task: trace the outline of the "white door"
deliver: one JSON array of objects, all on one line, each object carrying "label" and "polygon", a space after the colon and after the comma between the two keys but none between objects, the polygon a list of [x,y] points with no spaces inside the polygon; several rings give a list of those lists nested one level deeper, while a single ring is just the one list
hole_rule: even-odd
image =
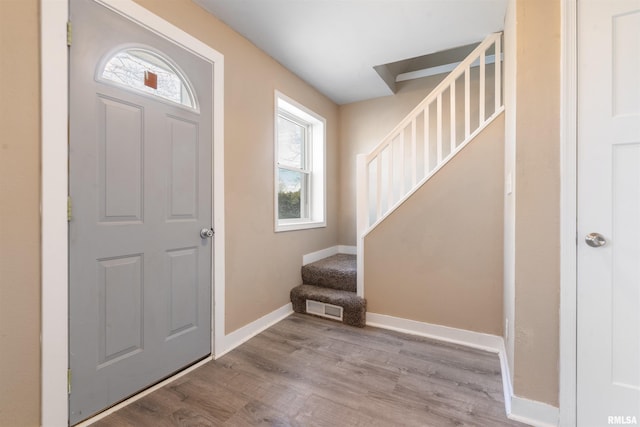
[{"label": "white door", "polygon": [[640,423],[640,0],[579,0],[578,5],[578,303],[577,395],[578,426],[598,426]]},{"label": "white door", "polygon": [[71,371],[70,424],[77,423],[207,356],[211,351],[211,308],[212,240],[209,234],[212,218],[212,64],[91,0],[71,0],[72,44],[70,50],[70,99],[69,186],[72,214],[69,224],[70,296],[70,367]]}]

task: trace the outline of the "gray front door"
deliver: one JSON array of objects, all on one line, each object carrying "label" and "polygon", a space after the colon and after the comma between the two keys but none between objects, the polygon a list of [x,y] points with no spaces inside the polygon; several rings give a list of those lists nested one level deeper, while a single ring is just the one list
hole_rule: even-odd
[{"label": "gray front door", "polygon": [[70,423],[75,424],[188,366],[211,353],[212,239],[199,233],[212,225],[212,64],[193,53],[143,28],[92,0],[71,0],[72,44],[70,51],[70,105],[69,188],[72,210],[69,226],[70,274],[70,366],[71,372]]}]

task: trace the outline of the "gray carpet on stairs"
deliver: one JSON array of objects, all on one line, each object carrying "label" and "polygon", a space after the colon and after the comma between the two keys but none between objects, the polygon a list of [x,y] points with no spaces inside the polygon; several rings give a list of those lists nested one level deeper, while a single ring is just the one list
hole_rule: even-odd
[{"label": "gray carpet on stairs", "polygon": [[337,254],[304,266],[301,269],[303,284],[312,285],[352,292],[356,292],[356,255]]},{"label": "gray carpet on stairs", "polygon": [[357,283],[356,278],[356,255],[337,254],[302,267],[301,272],[303,284],[291,289],[290,296],[294,311],[298,313],[307,313],[306,308],[307,300],[311,300],[344,308],[343,309],[342,321],[346,324],[359,327],[364,327],[366,323],[366,300],[356,294]]}]

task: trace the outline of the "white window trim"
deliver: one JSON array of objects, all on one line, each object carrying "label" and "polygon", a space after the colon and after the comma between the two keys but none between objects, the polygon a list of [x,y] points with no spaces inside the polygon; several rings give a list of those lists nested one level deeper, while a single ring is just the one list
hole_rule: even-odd
[{"label": "white window trim", "polygon": [[[274,216],[275,232],[279,232],[326,227],[326,120],[321,116],[291,98],[276,90],[274,98]],[[280,109],[309,124],[309,138],[307,160],[311,163],[306,166],[311,170],[308,194],[310,198],[308,202],[309,215],[308,219],[279,220],[278,213],[278,168],[278,117]]]}]

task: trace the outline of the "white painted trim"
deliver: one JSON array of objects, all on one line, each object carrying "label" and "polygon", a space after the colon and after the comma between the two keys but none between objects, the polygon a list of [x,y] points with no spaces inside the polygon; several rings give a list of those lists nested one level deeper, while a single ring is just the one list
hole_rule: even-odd
[{"label": "white painted trim", "polygon": [[487,351],[494,353],[499,353],[504,346],[503,338],[499,336],[460,329],[401,318],[386,315],[367,312],[366,317],[366,322],[367,326],[377,327],[429,338]]},{"label": "white painted trim", "polygon": [[505,410],[507,415],[511,414],[512,410],[511,406],[511,402],[513,394],[513,390],[508,359],[504,339],[500,346],[499,353],[498,352],[501,368],[501,373],[503,388],[503,393],[505,405]]},{"label": "white painted trim", "polygon": [[[505,190],[511,189],[505,192],[504,198],[503,267],[503,315],[505,324],[504,333],[508,365],[511,372],[514,365],[515,326],[515,242],[517,173],[516,156],[516,144],[517,92],[516,88],[517,78],[517,41],[516,16],[517,0],[508,0],[504,32],[504,71],[503,75],[505,116],[504,165]],[[510,375],[510,381],[514,378]]]},{"label": "white painted trim", "polygon": [[343,245],[339,245],[338,248],[338,253],[344,254],[355,255],[357,254],[357,247],[355,246]]},{"label": "white painted trim", "polygon": [[303,266],[320,260],[339,253],[339,248],[340,247],[336,246],[331,247],[314,252],[308,254],[304,254],[302,258],[302,264]]},{"label": "white painted trim", "polygon": [[215,359],[219,358],[268,328],[273,325],[279,322],[293,313],[292,304],[289,303],[272,312],[248,324],[225,336],[222,345],[216,348]]},{"label": "white painted trim", "polygon": [[517,421],[536,427],[558,427],[559,409],[553,406],[544,403],[515,396],[512,396],[511,403],[511,412],[507,418]]},{"label": "white painted trim", "polygon": [[559,385],[560,426],[573,427],[577,422],[577,316],[577,250],[576,246],[577,214],[577,63],[577,7],[576,0],[561,0],[561,112],[560,175],[561,194],[560,221],[560,275],[560,332]]},{"label": "white painted trim", "polygon": [[[68,17],[68,2],[59,0],[41,0],[41,50],[42,180],[42,313],[42,365],[41,418],[43,426],[64,426],[68,424],[67,370],[68,364],[68,254],[67,250],[68,226],[66,218],[67,184],[68,91],[67,80],[69,72],[67,59],[66,28]],[[174,41],[194,53],[213,63],[214,73],[213,81],[214,93],[213,165],[215,173],[213,211],[213,224],[216,234],[214,241],[214,290],[212,294],[212,305],[214,309],[213,352],[225,342],[225,259],[224,196],[224,61],[223,55],[180,29],[167,22],[130,0],[94,0],[103,5],[167,39]]]},{"label": "white painted trim", "polygon": [[68,57],[66,41],[66,23],[68,19],[68,5],[66,1],[52,0],[40,0],[41,80],[41,236],[41,278],[41,408],[40,417],[43,426],[67,426],[68,399],[67,390],[68,346],[68,254],[67,210],[67,180],[68,90],[67,71]]},{"label": "white painted trim", "polygon": [[302,258],[302,264],[303,266],[320,260],[336,254],[347,254],[356,255],[356,247],[354,246],[338,245],[307,254],[304,254]]},{"label": "white painted trim", "polygon": [[[326,227],[327,216],[326,207],[326,158],[326,138],[327,128],[326,119],[319,114],[279,91],[274,90],[274,135],[273,140],[274,152],[274,232],[283,232]],[[306,166],[310,171],[310,178],[309,191],[311,198],[308,203],[309,213],[309,218],[302,220],[279,220],[278,203],[279,169],[278,160],[279,143],[278,138],[278,119],[281,109],[309,125],[311,135],[310,154],[306,162],[311,164]]]},{"label": "white painted trim", "polygon": [[500,362],[505,404],[505,412],[508,418],[519,421],[538,427],[558,426],[559,409],[544,403],[530,400],[514,396],[509,373],[509,369],[503,336],[499,336],[427,323],[380,314],[367,312],[367,326],[377,327],[414,335],[425,337],[478,349],[498,354]]}]

